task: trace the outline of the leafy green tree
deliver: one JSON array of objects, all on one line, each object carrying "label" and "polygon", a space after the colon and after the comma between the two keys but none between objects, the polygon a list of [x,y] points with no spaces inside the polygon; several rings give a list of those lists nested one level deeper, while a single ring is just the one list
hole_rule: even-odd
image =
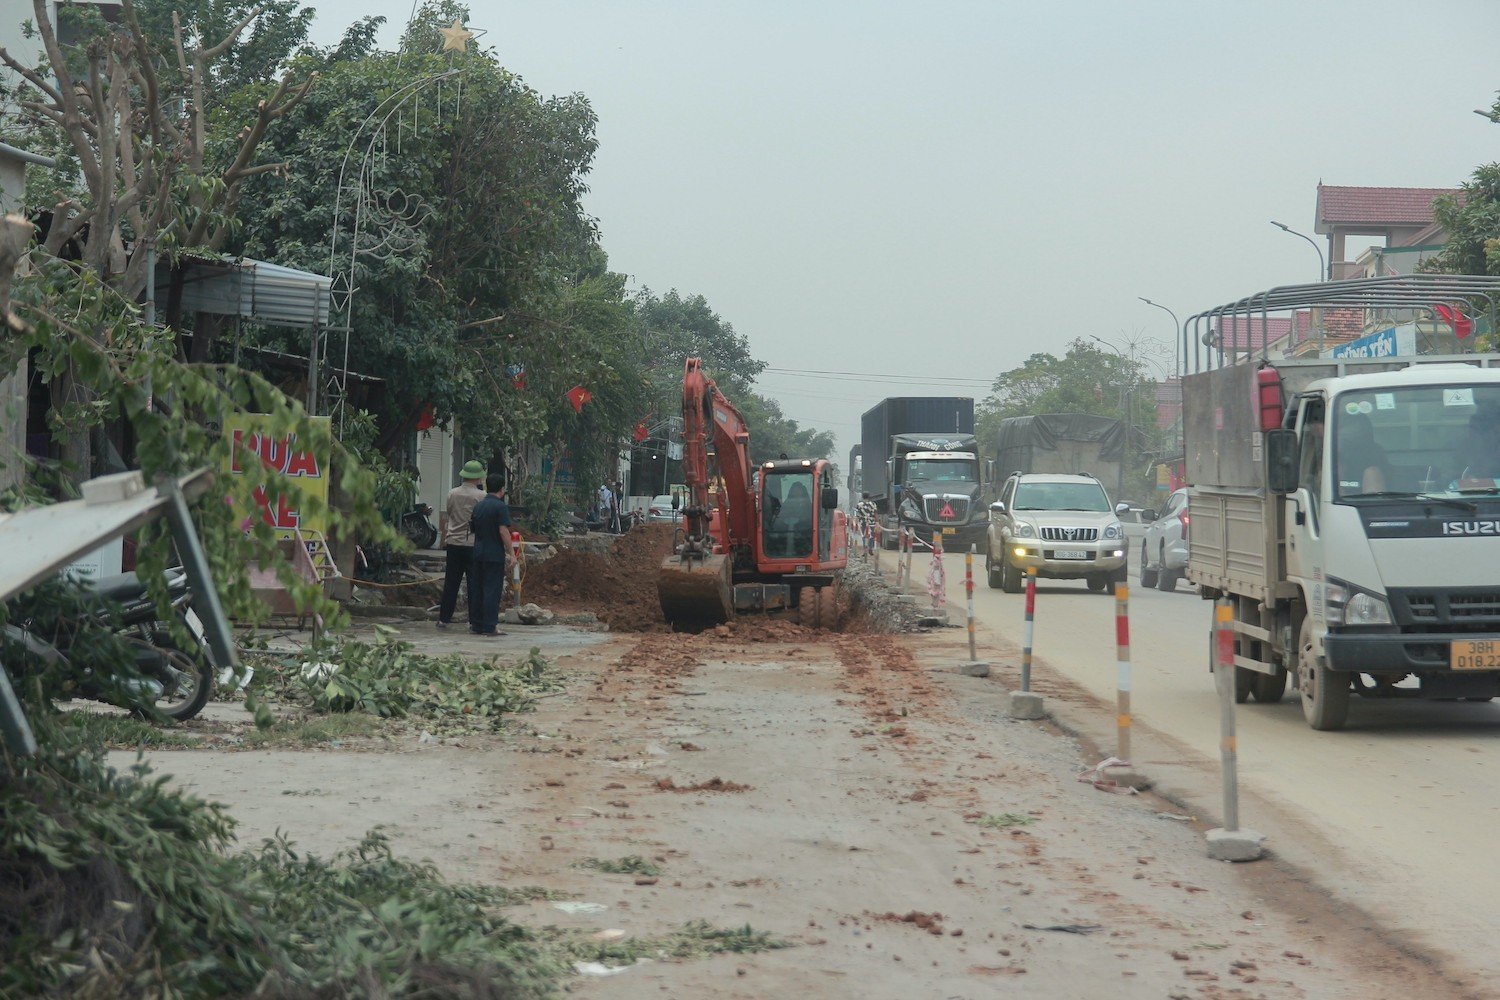
[{"label": "leafy green tree", "polygon": [[[1079,338],[1072,341],[1062,358],[1050,353],[1032,354],[1023,365],[1000,374],[993,382],[991,395],[979,403],[976,422],[981,442],[990,447],[995,440],[1001,420],[1011,417],[1052,413],[1086,413],[1125,421],[1139,434],[1147,452],[1159,450],[1161,443],[1155,420],[1155,382],[1144,362],[1104,348],[1095,342]],[[1143,467],[1129,470],[1127,486],[1137,494],[1148,489]]]}]

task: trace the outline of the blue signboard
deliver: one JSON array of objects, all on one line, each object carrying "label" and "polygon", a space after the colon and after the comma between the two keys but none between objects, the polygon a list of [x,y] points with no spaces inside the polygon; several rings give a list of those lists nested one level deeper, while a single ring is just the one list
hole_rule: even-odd
[{"label": "blue signboard", "polygon": [[1394,327],[1370,334],[1334,348],[1330,356],[1335,359],[1348,358],[1380,358],[1416,355],[1415,328],[1410,324],[1399,327]]}]

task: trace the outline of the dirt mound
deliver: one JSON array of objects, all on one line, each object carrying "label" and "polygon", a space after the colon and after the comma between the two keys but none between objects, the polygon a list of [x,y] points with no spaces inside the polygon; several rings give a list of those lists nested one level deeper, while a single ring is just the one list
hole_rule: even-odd
[{"label": "dirt mound", "polygon": [[707,781],[681,786],[675,784],[671,778],[659,778],[654,785],[657,790],[681,793],[710,792],[718,792],[737,793],[749,790],[750,786],[715,777]]},{"label": "dirt mound", "polygon": [[572,610],[591,611],[615,632],[667,631],[657,596],[657,575],[661,562],[671,552],[673,525],[650,524],[637,527],[616,539],[607,557],[560,547],[556,555],[528,569],[527,588],[533,599]]}]

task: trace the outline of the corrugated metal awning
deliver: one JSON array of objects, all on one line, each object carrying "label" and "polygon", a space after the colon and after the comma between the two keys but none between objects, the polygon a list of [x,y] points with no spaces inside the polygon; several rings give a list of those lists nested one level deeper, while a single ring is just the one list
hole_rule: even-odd
[{"label": "corrugated metal awning", "polygon": [[[258,323],[303,328],[328,325],[331,280],[326,276],[255,259],[221,260],[187,258],[179,263],[184,272],[182,311],[235,316]],[[165,288],[170,278],[170,265],[164,264],[158,275],[158,288]]]}]

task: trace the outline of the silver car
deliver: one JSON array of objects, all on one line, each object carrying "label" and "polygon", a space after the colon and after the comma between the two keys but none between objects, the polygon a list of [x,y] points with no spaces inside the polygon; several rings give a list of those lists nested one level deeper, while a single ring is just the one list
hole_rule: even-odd
[{"label": "silver car", "polygon": [[1020,592],[1027,570],[1033,568],[1041,578],[1086,580],[1091,591],[1110,591],[1112,584],[1126,579],[1126,542],[1123,528],[1102,485],[1092,475],[1016,474],[1006,481],[999,499],[991,504],[987,540],[986,567],[989,586],[1011,593]]},{"label": "silver car", "polygon": [[649,522],[657,522],[674,523],[681,519],[680,506],[674,506],[674,497],[670,494],[656,495],[648,506],[645,519]]},{"label": "silver car", "polygon": [[1190,515],[1188,509],[1188,494],[1186,489],[1179,489],[1171,494],[1166,505],[1159,514],[1147,527],[1141,545],[1139,569],[1141,587],[1154,587],[1165,592],[1173,592],[1188,563]]}]

